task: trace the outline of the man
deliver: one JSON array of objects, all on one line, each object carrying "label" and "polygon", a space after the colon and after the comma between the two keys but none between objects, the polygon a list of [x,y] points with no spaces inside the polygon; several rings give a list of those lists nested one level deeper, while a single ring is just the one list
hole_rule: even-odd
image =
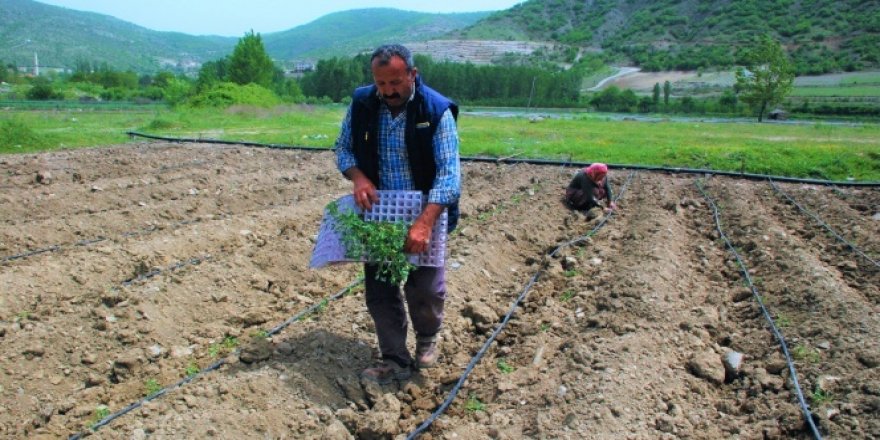
[{"label": "man", "polygon": [[[371,58],[371,70],[375,84],[356,89],[348,112],[344,119],[336,144],[337,168],[353,183],[353,197],[359,207],[368,211],[378,199],[377,190],[419,190],[427,194],[427,205],[408,230],[404,251],[408,253],[421,253],[428,249],[433,226],[444,210],[448,208],[448,231],[452,231],[458,220],[458,200],[461,192],[457,129],[456,124],[458,108],[455,103],[422,83],[409,50],[402,45],[383,45],[374,51]],[[407,318],[399,286],[376,279],[377,265],[366,263],[365,268],[365,292],[367,307],[374,321],[383,363],[363,371],[361,377],[384,384],[410,378],[412,369],[432,367],[436,362],[439,353],[437,336],[441,328],[446,292],[444,267],[420,267],[411,272],[403,287],[416,338],[415,359],[406,347],[407,333]]]}]

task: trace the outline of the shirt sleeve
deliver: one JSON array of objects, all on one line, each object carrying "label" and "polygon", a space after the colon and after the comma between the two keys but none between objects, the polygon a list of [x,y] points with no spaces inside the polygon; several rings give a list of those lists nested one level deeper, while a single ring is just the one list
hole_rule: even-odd
[{"label": "shirt sleeve", "polygon": [[442,116],[433,138],[434,157],[437,171],[433,186],[428,195],[428,203],[432,203],[444,205],[450,205],[459,199],[461,191],[460,163],[459,152],[459,141],[455,119],[453,117],[451,111],[447,109]]},{"label": "shirt sleeve", "polygon": [[612,196],[611,187],[609,182],[610,178],[606,176],[604,184],[605,196],[606,201],[610,204],[612,201]]},{"label": "shirt sleeve", "polygon": [[334,149],[336,156],[336,162],[338,170],[343,173],[350,168],[356,166],[356,162],[353,151],[351,131],[351,107],[349,107],[347,112],[342,121],[339,135],[336,141]]}]

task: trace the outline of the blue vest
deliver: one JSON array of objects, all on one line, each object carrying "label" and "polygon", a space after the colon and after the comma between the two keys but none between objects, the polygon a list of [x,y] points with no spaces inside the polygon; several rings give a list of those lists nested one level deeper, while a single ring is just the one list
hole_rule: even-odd
[{"label": "blue vest", "polygon": [[[417,189],[426,194],[431,190],[437,173],[433,148],[433,137],[444,112],[449,109],[456,120],[458,115],[458,106],[450,100],[422,83],[418,76],[415,82],[415,93],[412,100],[407,103],[406,114],[405,142],[414,185]],[[375,84],[357,88],[353,95],[351,109],[351,127],[353,152],[358,167],[379,190],[379,164],[378,141],[378,123],[380,103]],[[455,229],[459,217],[459,207],[457,201],[448,206],[448,233]]]}]

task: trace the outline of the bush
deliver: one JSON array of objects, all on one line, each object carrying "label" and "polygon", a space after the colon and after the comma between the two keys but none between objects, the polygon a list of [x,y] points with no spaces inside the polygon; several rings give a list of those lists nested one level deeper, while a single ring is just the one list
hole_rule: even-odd
[{"label": "bush", "polygon": [[47,80],[43,78],[36,78],[33,85],[26,93],[27,99],[34,100],[43,100],[62,99],[61,95],[54,90],[51,83]]},{"label": "bush", "polygon": [[8,120],[0,122],[0,149],[8,149],[25,147],[29,149],[36,147],[43,147],[47,145],[47,140],[40,136],[29,127],[23,123],[12,120]]},{"label": "bush", "polygon": [[190,106],[197,107],[226,107],[237,104],[250,105],[264,107],[271,107],[281,104],[281,100],[271,91],[261,86],[255,84],[239,85],[227,82],[223,82],[214,85],[208,89],[190,98],[187,102]]}]

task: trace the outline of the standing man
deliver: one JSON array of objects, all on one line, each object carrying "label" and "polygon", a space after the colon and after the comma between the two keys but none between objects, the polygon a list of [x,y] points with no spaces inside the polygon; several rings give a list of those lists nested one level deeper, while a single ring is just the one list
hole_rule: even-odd
[{"label": "standing man", "polygon": [[[371,56],[371,68],[374,84],[356,89],[348,112],[343,121],[335,149],[338,169],[353,183],[353,198],[360,209],[369,210],[378,199],[377,190],[419,190],[428,195],[426,207],[410,227],[404,247],[406,253],[422,253],[428,249],[434,224],[444,210],[448,208],[448,232],[453,231],[458,219],[458,201],[461,190],[458,135],[456,125],[458,108],[455,103],[422,83],[410,51],[402,45],[392,44],[378,47]],[[364,370],[360,377],[383,384],[409,379],[412,369],[432,367],[436,363],[439,353],[437,336],[441,328],[446,291],[444,267],[420,267],[411,272],[403,287],[416,338],[415,359],[406,347],[408,323],[400,286],[376,280],[376,264],[365,263],[365,292],[367,308],[374,321],[383,362],[378,366]]]}]

